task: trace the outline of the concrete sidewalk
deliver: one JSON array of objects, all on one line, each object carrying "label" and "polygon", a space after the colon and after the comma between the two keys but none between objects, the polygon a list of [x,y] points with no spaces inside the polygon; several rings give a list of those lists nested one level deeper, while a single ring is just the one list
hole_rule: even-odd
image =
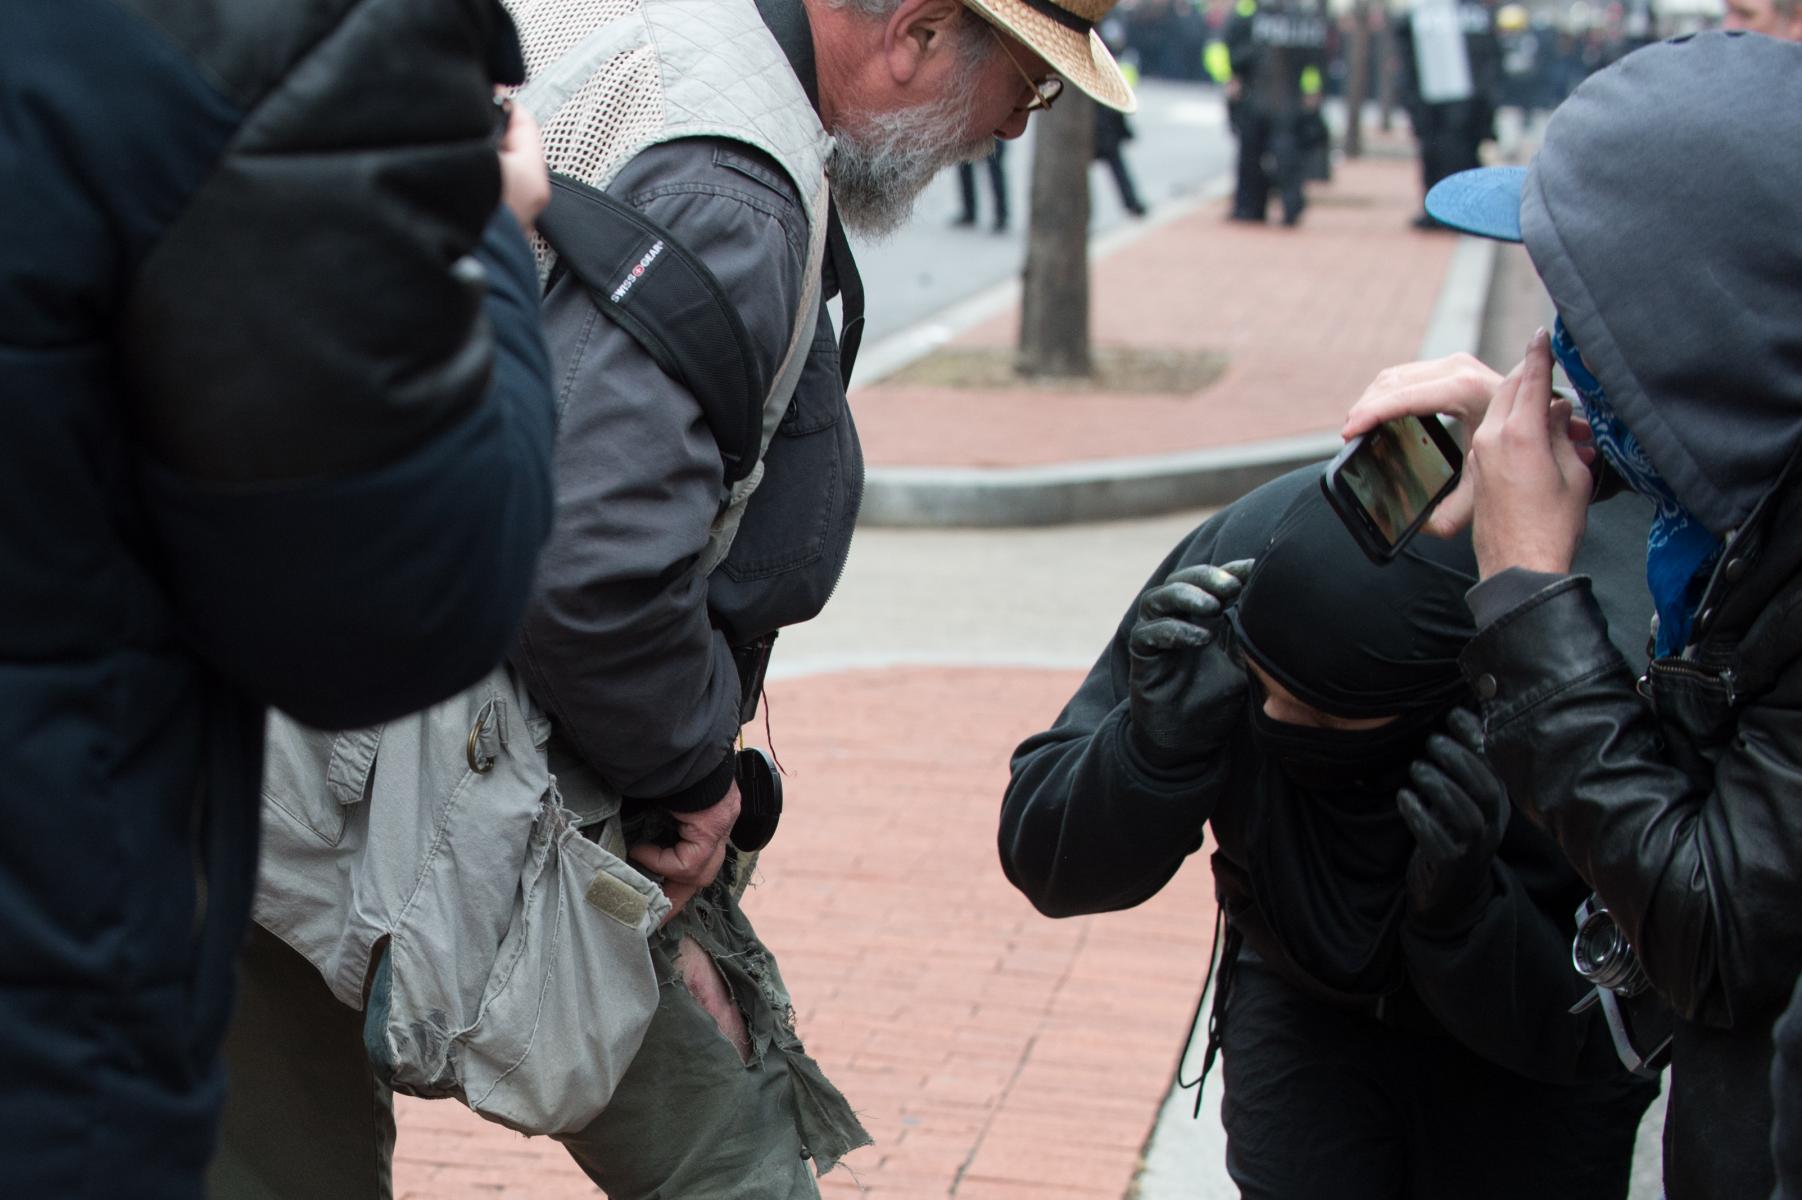
[{"label": "concrete sidewalk", "polygon": [[[860,1111],[877,1142],[822,1181],[826,1197],[1118,1200],[1143,1185],[1145,1195],[1223,1196],[1194,1169],[1161,1186],[1143,1173],[1145,1151],[1170,1085],[1208,958],[1214,906],[1204,859],[1195,858],[1153,902],[1124,913],[1053,922],[1035,914],[999,873],[994,846],[996,813],[1012,746],[1052,720],[1151,568],[1200,515],[1190,511],[1122,524],[1023,530],[873,530],[860,537],[846,581],[823,619],[783,635],[768,696],[775,751],[787,770],[788,813],[746,907],[780,960],[795,997],[802,1036]],[[1225,224],[1217,201],[1159,224],[1095,263],[1099,342],[1221,349],[1231,357],[1225,376],[1197,395],[1158,397],[1004,391],[982,395],[874,385],[854,400],[872,467],[867,510],[877,519],[1030,523],[1219,502],[1247,476],[1320,457],[1356,385],[1448,335],[1473,349],[1487,268],[1459,239],[1409,231],[1417,178],[1409,160],[1375,158],[1341,167],[1296,231]],[[455,1103],[400,1100],[395,1194],[418,1199],[590,1197],[598,1194],[554,1144],[488,1125]],[[1005,300],[958,336],[971,344],[1007,342],[1014,321]],[[1142,488],[1162,459],[1170,484]]]}]

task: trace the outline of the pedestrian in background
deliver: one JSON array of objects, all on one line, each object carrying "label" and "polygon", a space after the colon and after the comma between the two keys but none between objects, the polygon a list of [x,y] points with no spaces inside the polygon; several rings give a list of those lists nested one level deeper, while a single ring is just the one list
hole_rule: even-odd
[{"label": "pedestrian in background", "polygon": [[1223,87],[1238,145],[1236,184],[1230,218],[1259,224],[1265,221],[1272,190],[1279,196],[1283,224],[1297,225],[1305,206],[1305,129],[1308,118],[1320,105],[1329,23],[1317,0],[1238,0],[1223,40],[1208,47],[1207,59],[1210,74]]},{"label": "pedestrian in background", "polygon": [[1725,0],[1725,11],[1722,24],[1726,30],[1758,33],[1793,41],[1802,41],[1802,0]]},{"label": "pedestrian in background", "polygon": [[[1442,530],[1472,516],[1481,583],[1468,598],[1479,629],[1463,667],[1482,703],[1488,754],[1521,812],[1551,833],[1608,912],[1591,945],[1613,944],[1620,969],[1597,980],[1626,995],[1646,983],[1675,1010],[1663,1183],[1670,1199],[1765,1197],[1773,1192],[1772,1028],[1802,969],[1802,639],[1794,614],[1802,591],[1802,310],[1795,302],[1802,261],[1794,198],[1802,192],[1802,45],[1761,36],[1712,33],[1643,48],[1586,81],[1552,116],[1531,168],[1492,168],[1447,179],[1428,198],[1429,211],[1460,230],[1525,243],[1559,317],[1500,388],[1438,379],[1425,367],[1384,378],[1352,411],[1347,436],[1405,412],[1448,411],[1476,425],[1463,484],[1434,517]],[[1593,494],[1624,486],[1652,499],[1658,510],[1644,554],[1656,622],[1644,653],[1621,654],[1607,613],[1572,560]],[[1551,394],[1554,355],[1580,399],[1597,454],[1587,468],[1569,427],[1570,404]]]},{"label": "pedestrian in background", "polygon": [[[1104,105],[1094,105],[1094,158],[1106,165],[1115,184],[1122,207],[1133,217],[1144,216],[1148,210],[1141,198],[1124,156],[1124,143],[1132,139],[1134,134],[1126,113]],[[1098,31],[1104,43],[1116,57],[1125,78],[1136,88],[1138,78],[1137,55],[1130,47],[1124,19],[1116,15],[1101,23]]]},{"label": "pedestrian in background", "polygon": [[[1009,227],[1008,184],[1004,167],[1005,143],[997,139],[993,150],[980,161],[988,178],[993,211],[993,231],[997,233],[1005,232]],[[959,215],[952,221],[955,227],[970,228],[978,223],[976,163],[960,162],[956,167],[961,205]]]},{"label": "pedestrian in background", "polygon": [[[1479,166],[1481,142],[1494,139],[1494,120],[1502,83],[1501,52],[1490,7],[1478,0],[1417,0],[1412,10],[1397,19],[1394,35],[1397,49],[1399,100],[1409,116],[1418,145],[1423,197],[1441,178]],[[1439,225],[1423,208],[1413,225],[1430,231]]]},{"label": "pedestrian in background", "polygon": [[0,1078],[0,1155],[8,1194],[23,1197],[199,1197],[224,1088],[218,1057],[255,878],[264,708],[276,704],[319,727],[372,724],[440,699],[489,671],[513,641],[551,514],[552,387],[537,312],[537,277],[520,226],[536,218],[548,188],[534,130],[522,118],[504,126],[497,160],[493,83],[520,77],[510,22],[496,5],[238,5],[65,0],[0,7],[0,407],[0,752]]}]

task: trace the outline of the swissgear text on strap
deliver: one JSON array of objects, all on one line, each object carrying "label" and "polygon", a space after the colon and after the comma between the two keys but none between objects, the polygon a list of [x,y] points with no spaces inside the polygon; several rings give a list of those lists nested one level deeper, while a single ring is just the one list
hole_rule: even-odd
[{"label": "swissgear text on strap", "polygon": [[763,405],[771,383],[752,348],[747,330],[712,272],[659,225],[637,210],[577,180],[552,174],[552,201],[535,226],[558,255],[558,262],[584,285],[599,311],[634,338],[664,372],[685,386],[699,401],[721,453],[727,486],[746,477],[758,459]]}]

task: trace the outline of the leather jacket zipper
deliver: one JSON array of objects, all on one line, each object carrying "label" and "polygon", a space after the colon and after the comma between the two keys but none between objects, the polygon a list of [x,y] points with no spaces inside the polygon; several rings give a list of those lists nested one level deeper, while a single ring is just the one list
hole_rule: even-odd
[{"label": "leather jacket zipper", "polygon": [[[1730,707],[1736,703],[1737,695],[1736,687],[1737,677],[1732,668],[1710,671],[1683,660],[1674,659],[1653,663],[1655,669],[1671,674],[1685,676],[1700,681],[1717,683],[1724,688],[1726,702]],[[1651,669],[1636,681],[1636,689],[1640,695],[1648,700],[1652,698]]]}]

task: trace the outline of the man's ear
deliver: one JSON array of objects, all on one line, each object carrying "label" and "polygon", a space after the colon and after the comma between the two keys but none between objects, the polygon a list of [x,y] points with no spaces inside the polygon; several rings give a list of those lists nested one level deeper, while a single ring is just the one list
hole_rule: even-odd
[{"label": "man's ear", "polygon": [[903,0],[885,25],[883,53],[891,75],[897,84],[909,83],[930,57],[950,52],[954,31],[965,18],[962,0]]}]

